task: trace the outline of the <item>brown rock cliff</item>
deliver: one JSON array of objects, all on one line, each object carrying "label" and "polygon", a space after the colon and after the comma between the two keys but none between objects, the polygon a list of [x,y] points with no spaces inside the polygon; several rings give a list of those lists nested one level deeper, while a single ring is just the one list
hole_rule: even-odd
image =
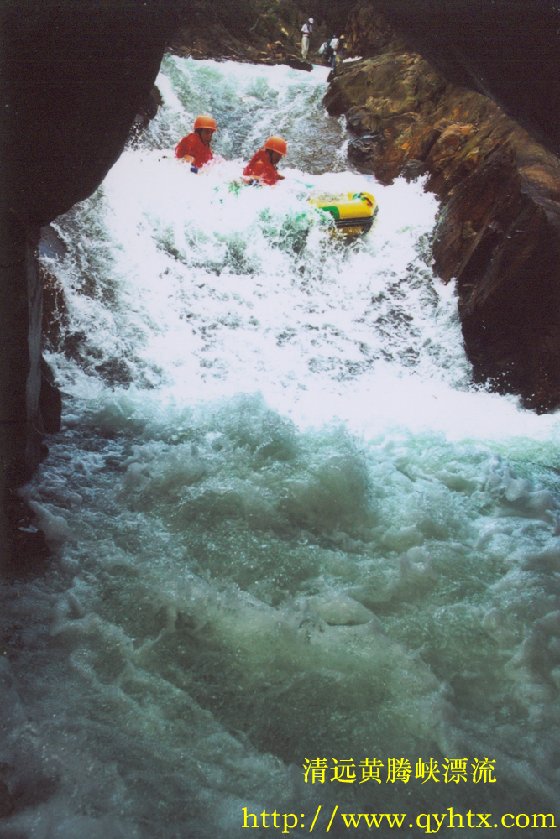
[{"label": "brown rock cliff", "polygon": [[[560,407],[560,261],[560,164],[558,158],[535,140],[486,95],[449,81],[423,56],[411,50],[409,32],[396,34],[388,19],[373,11],[378,2],[361,6],[349,25],[350,47],[361,48],[371,57],[338,68],[324,101],[331,114],[345,114],[354,137],[349,146],[349,155],[358,167],[372,172],[385,184],[401,174],[428,174],[427,184],[443,201],[434,241],[435,270],[445,280],[458,278],[459,304],[466,350],[474,366],[475,377],[499,390],[520,393],[526,405],[542,412]],[[553,131],[547,144],[554,145]]]}]

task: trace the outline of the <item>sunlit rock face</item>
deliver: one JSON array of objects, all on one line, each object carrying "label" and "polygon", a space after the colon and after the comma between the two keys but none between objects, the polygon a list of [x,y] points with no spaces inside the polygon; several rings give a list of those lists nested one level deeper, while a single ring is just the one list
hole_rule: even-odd
[{"label": "sunlit rock face", "polygon": [[[420,7],[427,13],[419,32],[430,19],[436,28],[434,3],[409,4],[408,18],[402,3],[395,3],[395,15],[380,16],[375,10],[385,6],[380,2],[362,5],[349,27],[352,51],[370,56],[338,68],[324,102],[332,114],[345,114],[355,136],[349,146],[349,156],[360,169],[373,172],[386,184],[400,175],[428,174],[428,186],[444,201],[434,241],[435,268],[443,279],[457,278],[465,343],[477,377],[499,390],[522,394],[525,404],[542,412],[560,406],[560,385],[557,372],[560,366],[558,275],[560,243],[560,165],[557,157],[537,141],[487,96],[449,80],[473,82],[453,56],[461,54],[462,32],[471,18],[470,6],[461,20],[459,13],[462,3],[454,4],[454,15],[443,14],[448,4],[439,4],[445,23],[439,47],[444,60],[438,62],[450,75],[444,76],[435,66],[425,38],[416,42],[426,53],[412,51],[409,45]],[[478,46],[481,63],[490,59],[482,41]],[[507,31],[514,12],[503,10]],[[526,126],[532,124],[521,104],[520,113]],[[546,139],[549,148],[555,144],[553,129]],[[524,67],[529,76],[537,72],[537,65]],[[399,35],[392,29],[389,20],[399,25]],[[476,50],[473,44],[472,65],[476,65]],[[550,33],[545,44],[555,37],[555,30]],[[487,3],[494,10],[503,4]],[[543,135],[534,124],[535,134]]]},{"label": "sunlit rock face", "polygon": [[[560,123],[550,116],[560,110],[560,78],[557,72],[560,5],[554,0],[544,0],[536,4],[519,0],[379,0],[366,0],[362,5],[362,16],[356,19],[352,30],[356,45],[362,55],[372,55],[371,50],[395,37],[387,35],[387,23],[412,47],[432,62],[450,81],[473,88],[492,97],[504,110],[554,153],[560,152]],[[380,13],[386,19],[379,23]]]}]

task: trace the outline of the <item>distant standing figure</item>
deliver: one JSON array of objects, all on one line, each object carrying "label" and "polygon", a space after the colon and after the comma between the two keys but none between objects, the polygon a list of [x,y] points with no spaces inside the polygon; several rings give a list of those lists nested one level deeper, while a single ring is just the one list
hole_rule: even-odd
[{"label": "distant standing figure", "polygon": [[338,40],[337,56],[339,61],[341,61],[344,59],[345,51],[345,44],[346,36],[343,34],[341,34]]},{"label": "distant standing figure", "polygon": [[301,28],[302,37],[301,40],[301,54],[303,60],[307,60],[310,42],[310,38],[313,29],[314,19],[310,17],[303,25]]},{"label": "distant standing figure", "polygon": [[332,40],[336,37],[332,34],[327,40],[325,45],[325,49],[323,55],[324,62],[328,65],[332,67],[333,48],[332,50]]},{"label": "distant standing figure", "polygon": [[338,54],[339,38],[333,35],[329,41],[330,51],[330,58],[329,63],[332,69],[336,69]]}]

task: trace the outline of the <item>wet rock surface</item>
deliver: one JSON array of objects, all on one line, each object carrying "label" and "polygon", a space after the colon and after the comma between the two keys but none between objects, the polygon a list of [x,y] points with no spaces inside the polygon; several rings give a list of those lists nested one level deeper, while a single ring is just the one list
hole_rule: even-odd
[{"label": "wet rock surface", "polygon": [[521,393],[527,405],[539,411],[554,410],[560,403],[560,287],[558,281],[560,257],[560,162],[526,139],[520,146],[512,139],[497,149],[452,194],[442,214],[434,243],[435,267],[443,278],[457,276],[459,285],[459,309],[466,345],[480,381],[489,381],[497,388]]},{"label": "wet rock surface", "polygon": [[[365,13],[360,29],[355,31],[363,50],[362,55],[370,55],[368,27],[373,19],[383,15],[386,21],[375,28],[387,31],[387,23],[411,49],[422,54],[451,82],[468,87],[492,98],[512,117],[553,153],[560,154],[560,122],[550,116],[560,111],[560,78],[557,69],[560,41],[560,4],[554,0],[540,0],[532,3],[525,0],[393,0],[368,0],[363,6]],[[373,38],[379,46],[379,32]]]},{"label": "wet rock surface", "polygon": [[[419,10],[405,14],[401,3],[396,3],[406,24],[398,34],[391,28],[392,16],[383,17],[377,12],[385,3],[364,4],[350,26],[353,50],[369,53],[369,57],[340,66],[332,77],[324,102],[332,115],[345,114],[353,137],[349,145],[349,157],[360,170],[373,173],[385,184],[400,176],[427,175],[427,186],[443,200],[434,242],[435,271],[445,280],[458,279],[459,307],[466,349],[474,368],[475,378],[502,392],[520,393],[526,406],[543,412],[560,407],[560,303],[558,290],[560,277],[560,164],[558,158],[538,142],[486,95],[448,80],[425,56],[412,51],[405,38]],[[449,28],[440,45],[442,67],[452,40]],[[546,142],[549,147],[555,143],[552,133]],[[422,0],[417,6],[431,6]]]},{"label": "wet rock surface", "polygon": [[0,559],[7,563],[21,555],[19,517],[11,515],[13,489],[29,478],[44,453],[40,431],[57,427],[57,395],[41,361],[42,321],[42,281],[36,261],[40,225],[50,221],[93,192],[122,151],[136,114],[145,110],[166,44],[178,22],[176,0],[153,0],[132,4],[100,4],[94,0],[51,0],[27,5],[23,14],[20,2],[5,0],[0,9],[2,48],[0,75],[2,118],[0,133],[3,179],[0,209],[0,233],[4,258],[0,267],[0,319],[2,339],[0,358]]}]

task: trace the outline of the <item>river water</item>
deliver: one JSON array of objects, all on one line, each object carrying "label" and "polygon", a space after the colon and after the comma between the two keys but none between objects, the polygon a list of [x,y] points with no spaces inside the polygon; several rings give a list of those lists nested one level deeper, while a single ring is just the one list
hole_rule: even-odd
[{"label": "river water", "polygon": [[[0,752],[0,773],[18,801],[0,836],[33,839],[200,839],[267,834],[304,834],[365,835],[368,827],[348,827],[342,813],[406,812],[403,828],[380,828],[378,835],[424,836],[436,830],[425,814],[448,814],[440,832],[460,836],[459,813],[525,814],[523,836],[538,835],[531,814],[556,813],[559,763],[560,581],[558,418],[524,412],[513,399],[475,388],[462,347],[454,287],[441,284],[431,271],[430,237],[439,207],[420,181],[381,187],[371,177],[347,170],[345,125],[321,109],[327,73],[167,58],[157,81],[165,103],[149,130],[132,141],[95,195],[53,225],[67,248],[64,257],[43,260],[64,288],[65,302],[48,355],[64,394],[63,428],[36,478],[24,492],[51,544],[53,558],[44,574],[2,590],[2,622],[8,638],[1,666],[5,734]],[[373,230],[358,240],[342,242],[306,200],[313,193],[374,191],[380,208]],[[287,136],[290,152],[281,165],[287,180],[273,188],[237,187],[241,167],[270,132]],[[214,150],[224,157],[196,176],[173,157],[172,148],[202,110],[219,120]],[[495,835],[518,835],[504,826]]]}]

